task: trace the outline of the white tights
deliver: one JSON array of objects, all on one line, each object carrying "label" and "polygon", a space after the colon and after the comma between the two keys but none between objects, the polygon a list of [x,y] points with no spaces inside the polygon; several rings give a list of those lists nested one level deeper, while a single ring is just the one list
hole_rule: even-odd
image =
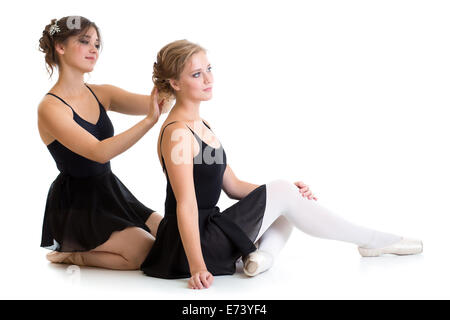
[{"label": "white tights", "polygon": [[283,180],[275,180],[266,184],[266,206],[263,221],[258,235],[255,242],[259,240],[258,250],[269,253],[273,258],[280,252],[288,239],[294,226],[299,229],[308,234],[316,237],[349,242],[365,248],[377,248],[387,246],[401,240],[399,236],[370,229],[353,224],[345,220],[319,204],[314,200],[310,200],[302,196],[298,188],[294,183]]}]

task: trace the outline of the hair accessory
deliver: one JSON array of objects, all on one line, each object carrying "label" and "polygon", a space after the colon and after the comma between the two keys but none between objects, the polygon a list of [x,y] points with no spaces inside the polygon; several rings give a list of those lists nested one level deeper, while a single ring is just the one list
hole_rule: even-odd
[{"label": "hair accessory", "polygon": [[52,37],[54,33],[60,32],[60,30],[57,24],[58,21],[56,20],[53,25],[50,26],[49,33]]}]

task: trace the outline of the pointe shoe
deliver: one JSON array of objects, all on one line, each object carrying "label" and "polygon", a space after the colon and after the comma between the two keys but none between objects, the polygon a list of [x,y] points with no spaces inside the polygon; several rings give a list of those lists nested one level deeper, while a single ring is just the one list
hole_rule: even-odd
[{"label": "pointe shoe", "polygon": [[64,252],[52,251],[46,255],[47,260],[48,260],[53,263],[64,263],[64,261],[73,253],[69,252]]},{"label": "pointe shoe", "polygon": [[268,253],[260,250],[256,250],[247,256],[243,258],[244,267],[243,270],[246,275],[252,277],[267,270],[272,266],[273,260],[272,256]]},{"label": "pointe shoe", "polygon": [[406,238],[402,238],[401,240],[391,245],[385,247],[379,248],[368,248],[358,247],[359,253],[360,251],[361,256],[366,257],[376,257],[385,254],[408,255],[421,253],[423,250],[423,244],[421,240]]}]

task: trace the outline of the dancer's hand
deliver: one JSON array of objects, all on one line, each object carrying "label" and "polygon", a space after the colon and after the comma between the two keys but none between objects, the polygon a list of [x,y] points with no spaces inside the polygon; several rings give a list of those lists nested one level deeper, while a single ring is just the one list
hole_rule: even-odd
[{"label": "dancer's hand", "polygon": [[161,109],[164,103],[164,99],[163,98],[160,102],[159,100],[158,91],[156,87],[155,86],[152,90],[150,97],[150,104],[149,113],[147,114],[147,118],[149,118],[152,122],[156,123],[158,120],[161,113]]},{"label": "dancer's hand", "polygon": [[209,288],[210,286],[213,282],[214,278],[212,274],[206,270],[202,270],[195,272],[191,273],[191,277],[188,282],[189,288],[194,289],[198,289]]},{"label": "dancer's hand", "polygon": [[307,196],[306,197],[310,200],[313,199],[317,201],[317,198],[314,196],[312,194],[307,185],[300,181],[296,182],[293,183],[298,187],[300,192],[301,192],[303,197]]}]

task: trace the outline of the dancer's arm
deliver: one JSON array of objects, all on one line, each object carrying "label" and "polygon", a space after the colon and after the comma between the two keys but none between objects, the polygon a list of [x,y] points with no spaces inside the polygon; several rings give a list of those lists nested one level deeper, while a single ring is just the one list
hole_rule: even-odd
[{"label": "dancer's arm", "polygon": [[97,85],[89,84],[99,96],[103,98],[105,108],[109,111],[114,111],[120,113],[131,115],[144,115],[148,114],[149,110],[151,104],[150,95],[137,94],[133,93],[112,85],[106,84],[101,85]]},{"label": "dancer's arm", "polygon": [[243,198],[259,186],[259,185],[254,184],[240,180],[236,176],[229,165],[227,165],[223,178],[223,183],[222,188],[229,198],[239,200]]},{"label": "dancer's arm", "polygon": [[[193,174],[194,143],[192,134],[188,130],[184,124],[181,122],[166,127],[161,142],[161,152],[166,168],[169,180],[177,202],[177,219],[179,232],[188,261],[191,275],[189,282],[190,288],[198,288],[209,287],[212,282],[213,276],[208,271],[203,257],[200,238],[198,212]],[[172,137],[177,137],[178,139],[172,141]]]},{"label": "dancer's arm", "polygon": [[157,93],[155,92],[152,100],[153,102],[149,113],[146,117],[131,128],[115,136],[100,141],[74,121],[72,111],[67,107],[63,107],[59,104],[47,99],[42,101],[38,108],[38,120],[43,128],[51,135],[63,145],[72,151],[88,159],[101,163],[105,163],[126,150],[136,143],[158,120],[160,112],[159,106],[157,104]]}]

